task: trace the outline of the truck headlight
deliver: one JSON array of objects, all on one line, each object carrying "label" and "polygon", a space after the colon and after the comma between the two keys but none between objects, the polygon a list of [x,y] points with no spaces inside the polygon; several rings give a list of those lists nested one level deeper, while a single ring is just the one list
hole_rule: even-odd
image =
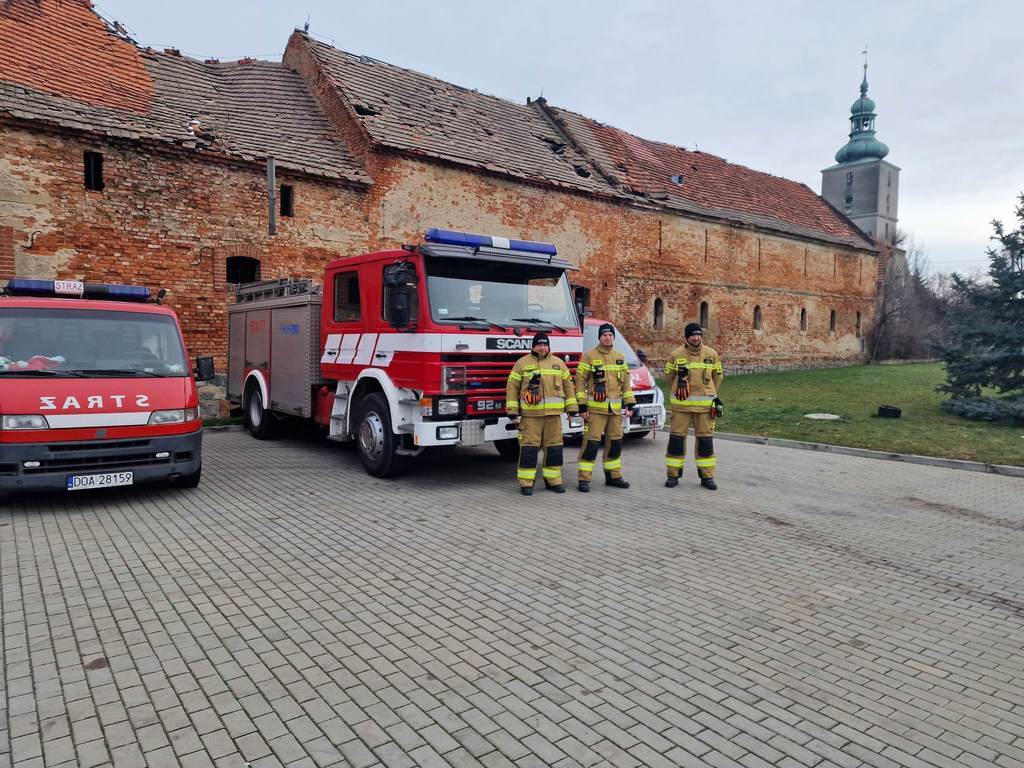
[{"label": "truck headlight", "polygon": [[454,416],[459,414],[461,410],[461,403],[459,399],[455,398],[441,398],[437,400],[437,408],[436,413],[440,416]]},{"label": "truck headlight", "polygon": [[49,424],[44,416],[36,414],[31,414],[27,415],[4,415],[2,418],[2,428],[5,430],[31,430],[50,429]]},{"label": "truck headlight", "polygon": [[198,420],[198,408],[189,408],[187,409],[177,409],[156,411],[151,414],[149,421],[149,425],[158,425],[182,423]]},{"label": "truck headlight", "polygon": [[584,422],[581,416],[575,415],[570,415],[568,418],[568,423],[570,428],[577,428],[583,426]]}]

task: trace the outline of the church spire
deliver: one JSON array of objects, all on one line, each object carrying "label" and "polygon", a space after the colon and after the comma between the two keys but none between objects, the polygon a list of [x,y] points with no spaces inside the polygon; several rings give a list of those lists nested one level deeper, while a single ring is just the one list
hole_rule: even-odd
[{"label": "church spire", "polygon": [[836,153],[835,158],[839,164],[847,164],[870,160],[883,159],[889,152],[889,147],[875,138],[875,102],[868,97],[867,64],[867,49],[865,49],[864,75],[860,87],[860,97],[851,107],[849,141]]}]

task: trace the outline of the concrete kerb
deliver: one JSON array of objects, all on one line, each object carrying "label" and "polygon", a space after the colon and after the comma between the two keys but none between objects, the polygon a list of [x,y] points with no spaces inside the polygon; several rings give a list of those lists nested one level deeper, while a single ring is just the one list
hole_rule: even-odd
[{"label": "concrete kerb", "polygon": [[772,446],[791,448],[916,464],[1019,477],[1024,477],[1024,467],[986,463],[910,454],[892,453],[859,448],[786,439],[718,432],[716,430],[715,437],[721,439]]}]

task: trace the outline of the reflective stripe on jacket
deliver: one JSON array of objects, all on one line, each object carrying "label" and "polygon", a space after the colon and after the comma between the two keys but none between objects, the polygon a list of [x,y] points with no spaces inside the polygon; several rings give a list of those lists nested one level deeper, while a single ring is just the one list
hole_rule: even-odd
[{"label": "reflective stripe on jacket", "polygon": [[[606,350],[599,345],[584,354],[577,368],[576,381],[577,400],[581,403],[586,402],[588,410],[600,412],[620,410],[624,402],[628,407],[636,404],[635,396],[632,391],[628,365],[625,361],[623,353],[613,347]],[[604,370],[605,398],[602,402],[595,399],[595,373]]]},{"label": "reflective stripe on jacket", "polygon": [[[563,412],[576,413],[578,409],[576,398],[573,391],[571,374],[566,363],[556,356],[549,354],[541,359],[532,353],[518,359],[508,378],[506,389],[506,410],[509,415],[521,414],[535,416],[557,415]],[[539,379],[539,402],[529,404],[525,399],[531,382],[536,374]]]},{"label": "reflective stripe on jacket", "polygon": [[[714,349],[704,344],[696,348],[685,344],[671,351],[665,370],[668,385],[669,403],[672,411],[683,412],[703,411],[711,408],[724,376],[721,358]],[[685,399],[680,399],[677,394],[678,371],[687,369],[687,380],[689,384],[689,393]]]}]

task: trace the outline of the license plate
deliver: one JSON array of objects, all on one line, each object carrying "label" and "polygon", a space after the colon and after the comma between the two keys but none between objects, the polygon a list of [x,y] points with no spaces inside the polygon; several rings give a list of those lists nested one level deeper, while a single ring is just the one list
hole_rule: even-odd
[{"label": "license plate", "polygon": [[67,475],[67,490],[72,491],[77,490],[133,485],[133,472],[116,472],[86,475]]},{"label": "license plate", "polygon": [[656,416],[660,408],[656,405],[646,405],[638,407],[639,414],[642,416]]}]

